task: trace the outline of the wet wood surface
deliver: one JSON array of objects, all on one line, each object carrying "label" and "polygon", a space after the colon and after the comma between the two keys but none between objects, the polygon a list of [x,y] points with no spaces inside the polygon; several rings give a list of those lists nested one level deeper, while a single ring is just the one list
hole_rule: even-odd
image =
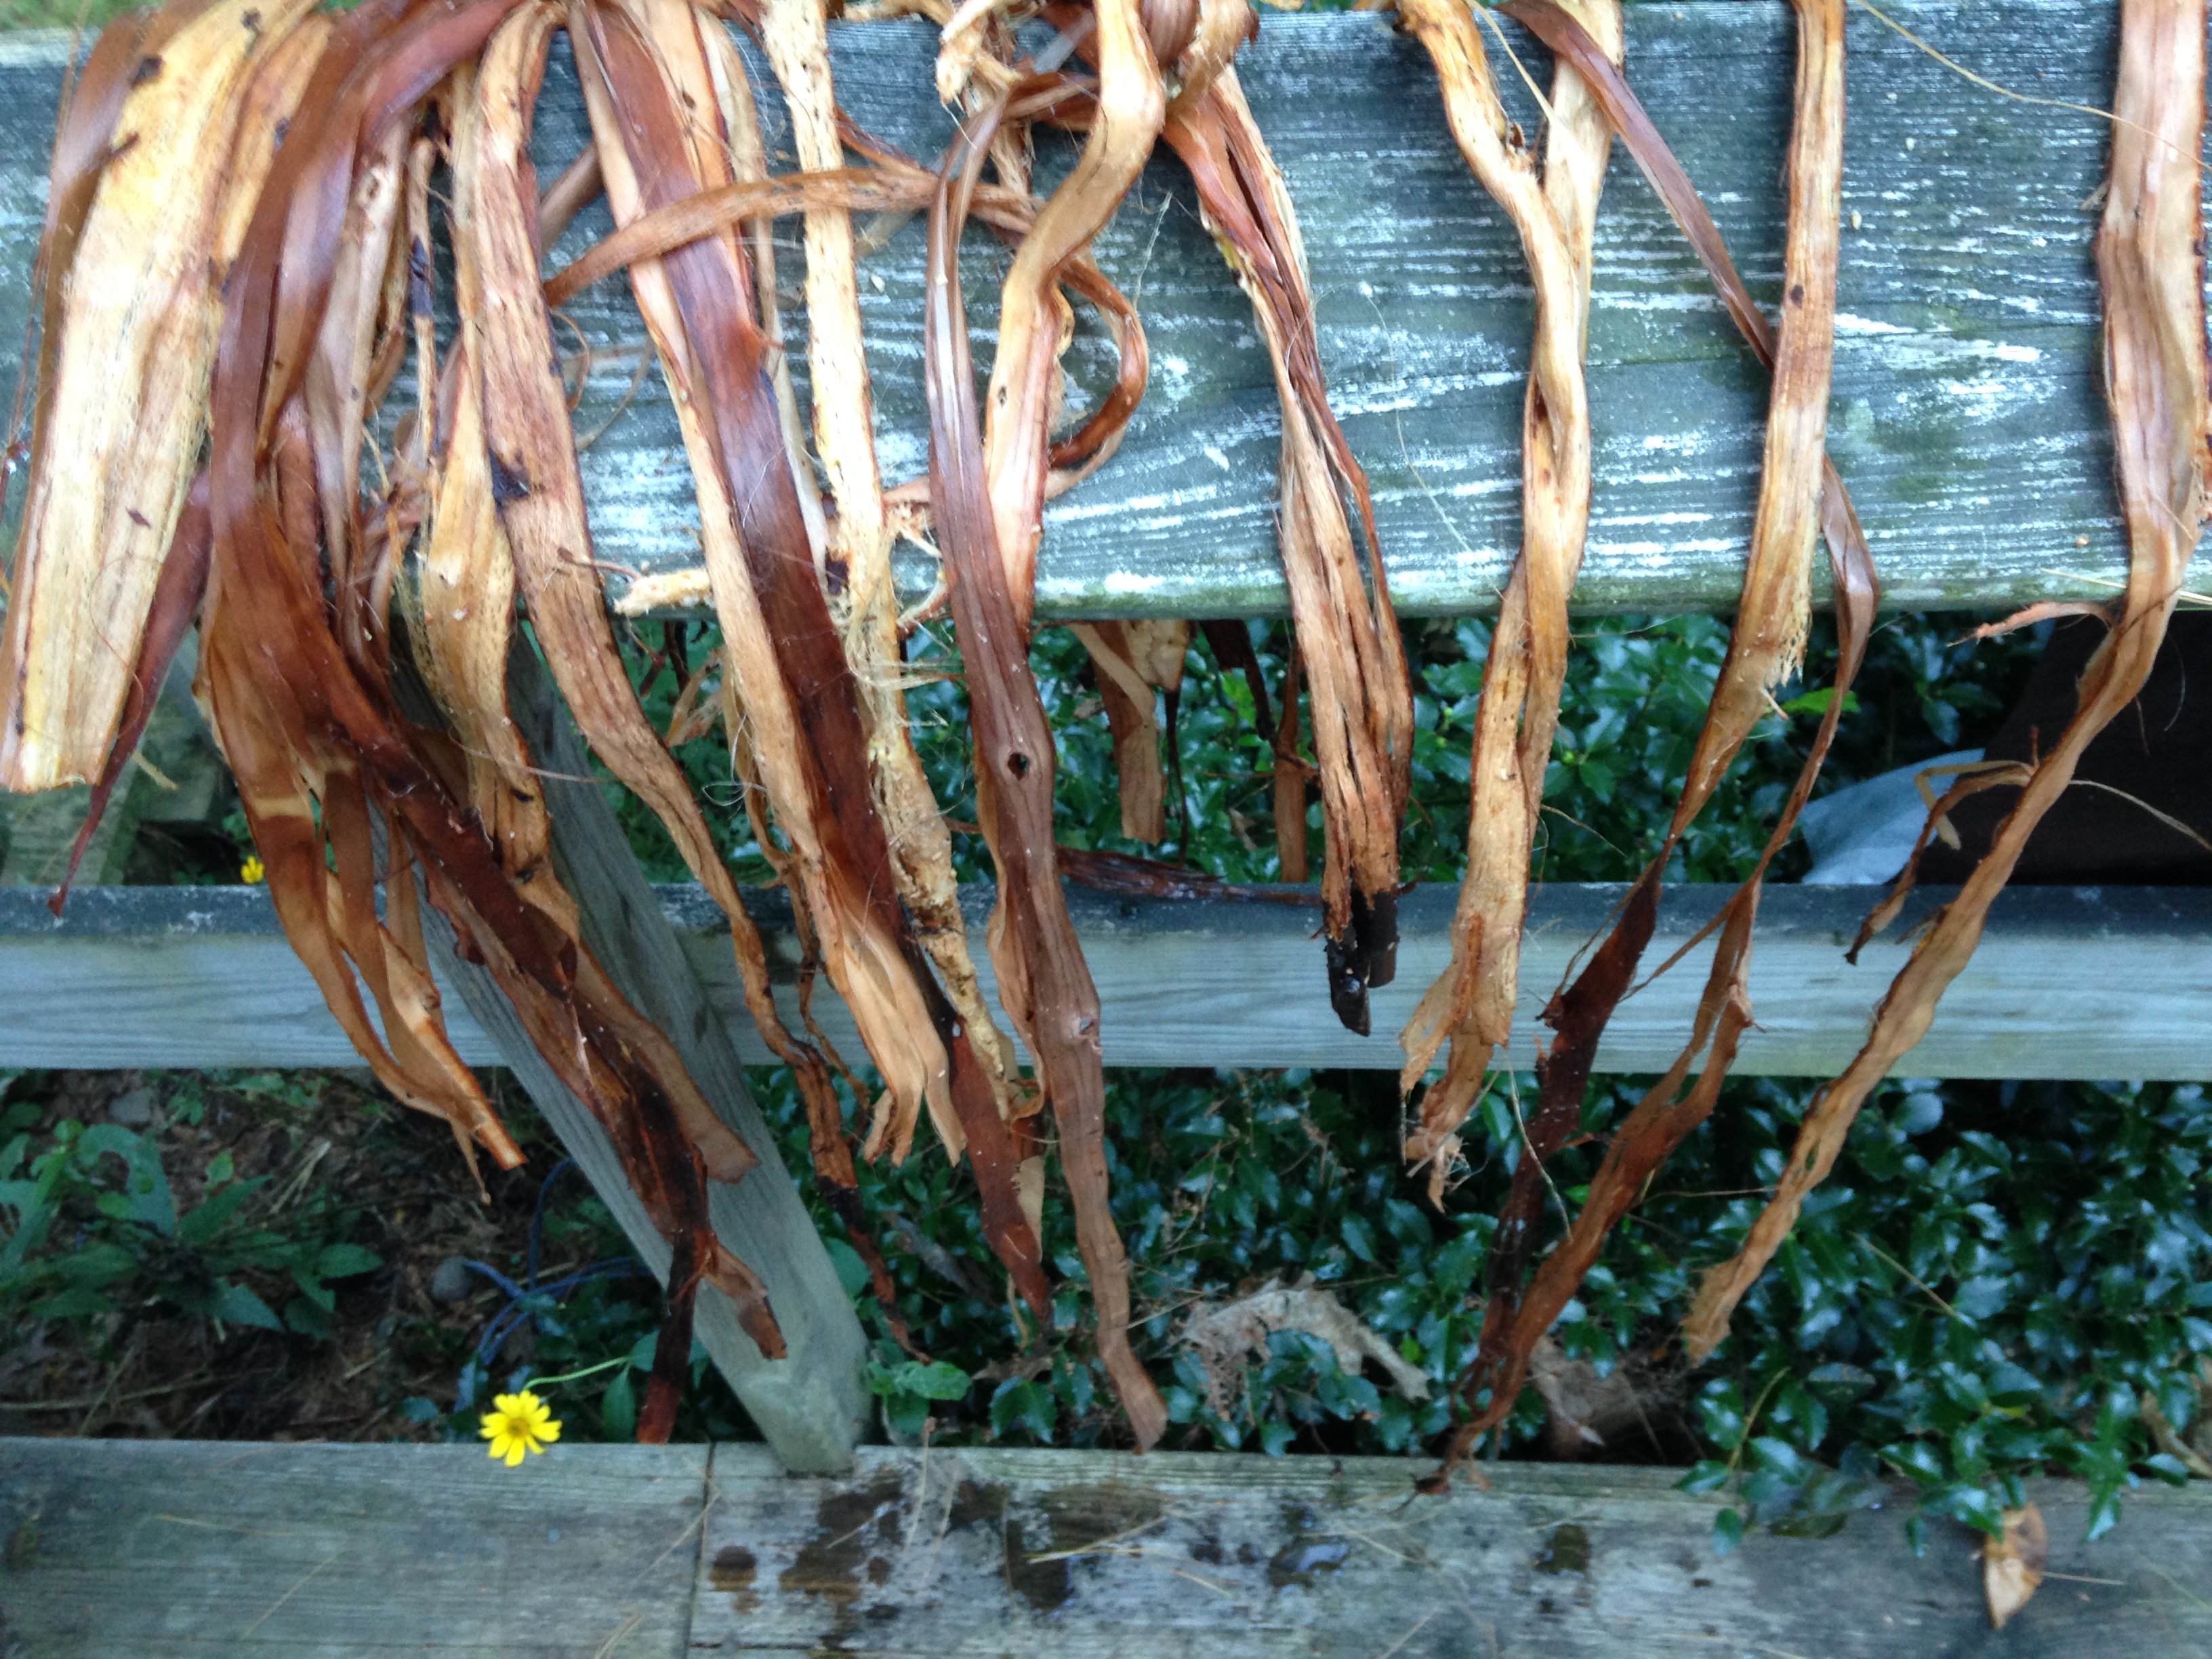
[{"label": "wet wood surface", "polygon": [[[1990,609],[2095,587],[2125,569],[2094,342],[2099,302],[2089,246],[2107,144],[2096,117],[2007,100],[1948,71],[1859,8],[1852,8],[1843,260],[1831,443],[1865,522],[1891,605]],[[1532,295],[1511,233],[1449,144],[1433,73],[1383,15],[1269,12],[1238,70],[1301,210],[1334,404],[1372,478],[1391,584],[1409,613],[1489,609],[1518,541],[1519,437]],[[1158,161],[1098,243],[1099,263],[1139,303],[1152,349],[1150,391],[1120,454],[1050,511],[1038,582],[1045,616],[1275,614],[1285,607],[1272,540],[1279,418],[1266,356],[1175,164]],[[1681,239],[1619,151],[1600,214],[1589,341],[1596,483],[1588,559],[1576,600],[1583,610],[1668,613],[1734,605],[1756,486],[1765,387]],[[1781,184],[1794,58],[1790,9],[1777,0],[1705,0],[1629,9],[1630,78],[1706,197],[1754,292],[1771,299],[1780,276]],[[621,283],[581,295],[565,312],[592,356],[580,430],[613,420],[584,459],[600,552],[618,595],[635,576],[696,574],[696,512],[665,392],[652,369],[630,399],[643,332]],[[1981,75],[2033,96],[2103,106],[2109,99],[2117,10],[2110,0],[1899,3],[1892,14]],[[0,366],[13,374],[64,44],[56,34],[0,37]],[[911,221],[863,266],[882,454],[889,477],[919,476],[926,462],[920,380],[921,226]],[[935,155],[951,130],[931,89],[929,27],[909,22],[838,26],[832,37],[841,98],[860,123],[920,156]],[[562,48],[538,118],[545,177],[582,143],[583,113]],[[1103,337],[1086,316],[1070,360],[1072,416],[1111,379]],[[977,232],[968,262],[975,327],[988,331],[1002,251]],[[798,228],[787,221],[781,242],[793,327],[801,327]],[[1537,111],[1500,57],[1500,88],[1533,134]],[[556,263],[607,228],[602,205],[570,230]],[[1509,24],[1516,51],[1540,78],[1547,56]],[[904,580],[926,589],[931,561],[908,549]],[[1043,176],[1066,164],[1066,146],[1046,139]]]},{"label": "wet wood surface", "polygon": [[[257,887],[79,889],[57,923],[40,888],[0,888],[0,1066],[341,1066],[358,1063]],[[1999,896],[1980,950],[1950,991],[1929,1036],[1899,1064],[1900,1075],[1949,1077],[2212,1079],[2212,890],[2186,889],[2015,888]],[[1402,1062],[1395,1034],[1446,959],[1453,890],[1431,885],[1404,898],[1397,982],[1374,994],[1374,1036],[1346,1032],[1329,1010],[1315,910],[1273,904],[1128,899],[1070,888],[1071,908],[1103,1000],[1104,1056],[1110,1066],[1335,1066],[1394,1070]],[[1775,886],[1765,897],[1749,983],[1759,1025],[1745,1036],[1736,1071],[1749,1075],[1832,1077],[1856,1049],[1873,1008],[1909,950],[1914,926],[1954,890],[1924,889],[1899,921],[1850,965],[1844,951],[1883,888]],[[1533,890],[1513,1061],[1529,1064],[1541,1007],[1626,893],[1619,884],[1551,884]],[[1711,943],[1621,1004],[1597,1055],[1601,1072],[1663,1071],[1689,1029]],[[654,890],[696,975],[747,1064],[771,1063],[740,1002],[726,931],[696,887]],[[1734,889],[1687,884],[1667,889],[1648,961],[1655,966],[1698,931]],[[799,945],[780,894],[752,892],[788,1018],[797,1018]],[[453,996],[447,1009],[459,1052],[472,1064],[501,1064],[501,1052]],[[858,1042],[841,1000],[817,981],[814,1011],[839,1046]],[[993,982],[982,933],[991,890],[963,893],[978,968]]]},{"label": "wet wood surface", "polygon": [[2133,1492],[2114,1531],[2086,1543],[2087,1492],[2064,1480],[2030,1483],[2051,1532],[2052,1577],[2002,1632],[1988,1629],[1974,1534],[1936,1521],[1920,1557],[1907,1547],[1901,1489],[1819,1541],[1754,1531],[1729,1555],[1712,1547],[1717,1498],[1674,1492],[1674,1470],[1547,1464],[1490,1465],[1491,1486],[1416,1497],[1414,1460],[1033,1450],[864,1449],[850,1477],[788,1477],[760,1445],[649,1448],[562,1445],[511,1472],[471,1447],[368,1447],[0,1439],[0,1644],[35,1659],[167,1659],[191,1653],[338,1659],[405,1653],[527,1659],[673,1659],[679,1655],[1054,1656],[1236,1659],[2181,1659],[2212,1650],[2212,1487]]}]

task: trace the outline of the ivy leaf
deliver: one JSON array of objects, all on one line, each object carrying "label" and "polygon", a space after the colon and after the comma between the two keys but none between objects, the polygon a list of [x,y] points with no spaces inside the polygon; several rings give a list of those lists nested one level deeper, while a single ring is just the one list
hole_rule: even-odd
[{"label": "ivy leaf", "polygon": [[899,1367],[893,1378],[900,1391],[936,1401],[951,1401],[963,1399],[971,1389],[970,1376],[957,1365],[939,1361],[927,1365],[911,1360]]}]

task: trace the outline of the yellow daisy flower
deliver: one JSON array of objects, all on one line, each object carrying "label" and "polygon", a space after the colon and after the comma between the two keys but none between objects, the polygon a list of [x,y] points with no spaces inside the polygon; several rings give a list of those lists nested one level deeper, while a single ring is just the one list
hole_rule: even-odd
[{"label": "yellow daisy flower", "polygon": [[526,1390],[518,1394],[496,1395],[494,1409],[482,1414],[479,1436],[489,1442],[489,1455],[495,1460],[502,1459],[510,1468],[522,1464],[527,1453],[541,1453],[559,1438],[562,1424],[551,1417],[549,1407],[534,1393]]},{"label": "yellow daisy flower", "polygon": [[247,884],[256,884],[264,881],[266,874],[265,865],[258,856],[248,856],[241,866],[240,873],[242,882]]}]

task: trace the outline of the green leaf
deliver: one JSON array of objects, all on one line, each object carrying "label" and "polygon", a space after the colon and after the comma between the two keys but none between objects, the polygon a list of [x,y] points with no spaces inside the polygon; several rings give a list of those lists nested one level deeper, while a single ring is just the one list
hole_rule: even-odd
[{"label": "green leaf", "polygon": [[603,1393],[600,1406],[600,1425],[609,1439],[620,1442],[631,1440],[635,1436],[638,1408],[635,1390],[630,1369],[623,1368],[615,1372],[614,1380]]},{"label": "green leaf", "polygon": [[1857,1366],[1842,1363],[1831,1363],[1818,1367],[1806,1377],[1806,1387],[1830,1407],[1841,1409],[1874,1390],[1878,1382],[1873,1374]]},{"label": "green leaf", "polygon": [[[1781,707],[1784,713],[1794,717],[1801,716],[1824,717],[1834,699],[1834,687],[1829,686],[1809,691],[1783,703]],[[1859,706],[1856,693],[1847,690],[1844,695],[1844,711],[1846,714],[1857,713]]]},{"label": "green leaf", "polygon": [[872,1281],[871,1273],[857,1251],[843,1240],[830,1237],[823,1242],[842,1289],[848,1298],[859,1297],[871,1289]]},{"label": "green leaf", "polygon": [[326,1246],[318,1257],[315,1272],[322,1279],[343,1279],[371,1272],[383,1265],[383,1259],[375,1253],[360,1246],[342,1243]]},{"label": "green leaf", "polygon": [[994,1432],[1004,1437],[1018,1425],[1041,1442],[1049,1443],[1057,1413],[1057,1402],[1050,1389],[1027,1379],[1010,1379],[995,1392],[988,1411]]},{"label": "green leaf", "polygon": [[215,1191],[180,1222],[176,1233],[180,1243],[195,1249],[205,1249],[232,1223],[240,1207],[260,1183],[258,1180],[252,1182],[234,1182]]},{"label": "green leaf", "polygon": [[33,1318],[61,1320],[89,1316],[113,1312],[116,1304],[88,1286],[75,1285],[31,1304],[28,1311]]},{"label": "green leaf", "polygon": [[212,1317],[234,1323],[272,1330],[285,1328],[275,1312],[259,1297],[248,1288],[228,1281],[220,1284],[204,1310]]},{"label": "green leaf", "polygon": [[1729,1466],[1721,1461],[1707,1459],[1694,1464],[1678,1483],[1676,1489],[1691,1494],[1702,1494],[1717,1490],[1727,1482],[1730,1473]]},{"label": "green leaf", "polygon": [[284,1326],[295,1333],[318,1338],[327,1338],[331,1334],[333,1327],[330,1311],[307,1296],[299,1296],[288,1300],[283,1316]]},{"label": "green leaf", "polygon": [[898,1368],[892,1379],[900,1391],[936,1401],[952,1401],[965,1398],[972,1385],[969,1375],[956,1365],[941,1361],[927,1364],[909,1361]]},{"label": "green leaf", "polygon": [[1340,1232],[1346,1247],[1361,1261],[1373,1265],[1377,1260],[1375,1239],[1372,1227],[1364,1218],[1355,1214],[1346,1216],[1340,1224]]},{"label": "green leaf", "polygon": [[1715,1516],[1712,1530],[1713,1546],[1716,1555],[1725,1556],[1732,1553],[1741,1542],[1746,1528],[1745,1517],[1741,1512],[1733,1508],[1720,1510]]}]

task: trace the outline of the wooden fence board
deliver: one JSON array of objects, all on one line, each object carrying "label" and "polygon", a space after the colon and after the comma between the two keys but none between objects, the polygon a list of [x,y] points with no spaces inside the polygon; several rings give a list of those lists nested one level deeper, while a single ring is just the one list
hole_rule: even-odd
[{"label": "wooden fence board", "polygon": [[[2099,590],[2070,576],[2124,574],[2106,416],[2095,382],[2096,285],[2088,248],[2106,138],[2095,117],[2010,102],[1968,84],[1855,7],[1850,15],[1850,97],[1832,444],[1865,521],[1893,606],[1996,606]],[[1238,70],[1301,206],[1334,400],[1372,478],[1392,584],[1409,613],[1488,609],[1518,539],[1519,429],[1532,299],[1515,239],[1450,147],[1431,70],[1382,15],[1268,14]],[[1098,243],[1102,265],[1139,300],[1152,349],[1152,387],[1119,456],[1049,513],[1038,591],[1045,616],[1279,614],[1285,597],[1272,544],[1278,416],[1266,356],[1174,163],[1159,161]],[[1583,610],[1675,612],[1734,605],[1755,490],[1765,386],[1655,198],[1618,153],[1600,218],[1590,342],[1596,469],[1589,554],[1576,601]],[[1755,292],[1778,283],[1783,158],[1792,70],[1792,23],[1779,0],[1704,0],[1630,10],[1630,76],[1708,198]],[[2117,11],[2109,0],[1900,3],[1899,17],[1983,74],[2040,97],[2107,102]],[[665,393],[651,375],[644,394],[584,458],[603,558],[626,572],[696,572],[696,514]],[[0,39],[0,366],[13,371],[64,44],[48,34]],[[921,226],[911,222],[865,266],[882,451],[890,477],[918,475],[925,456],[919,376]],[[833,30],[841,96],[860,121],[919,155],[933,155],[951,131],[931,89],[928,26],[910,21]],[[643,334],[621,283],[607,283],[568,308],[599,356],[580,423],[595,426],[627,394]],[[538,148],[548,167],[574,153],[584,125],[565,54],[549,79]],[[1108,379],[1102,337],[1087,325],[1070,362],[1078,404]],[[969,283],[978,328],[989,326],[996,257],[978,232]],[[570,231],[563,258],[607,226],[602,205]],[[1534,131],[1534,107],[1501,62],[1501,90]],[[929,576],[918,553],[903,573],[917,591]],[[1516,33],[1521,54],[1540,70],[1546,55]],[[797,228],[782,240],[797,284]],[[1047,174],[1066,157],[1047,140]]]},{"label": "wooden fence board", "polygon": [[[0,1066],[336,1066],[358,1063],[279,931],[264,892],[256,888],[81,889],[59,923],[46,911],[44,889],[0,889]],[[2015,888],[1999,896],[1980,950],[1948,994],[1930,1035],[1899,1064],[1904,1076],[2212,1079],[2212,890]],[[1446,959],[1452,890],[1425,886],[1403,900],[1398,981],[1376,994],[1372,1037],[1346,1032],[1329,1012],[1313,910],[1268,905],[1124,900],[1072,888],[1072,909],[1104,1004],[1103,1041],[1109,1066],[1398,1066],[1395,1032]],[[1908,951],[1912,927],[1954,890],[1916,893],[1900,922],[1848,965],[1843,950],[1883,889],[1777,886],[1766,893],[1750,979],[1757,1018],[1735,1070],[1746,1075],[1832,1076],[1857,1048],[1868,1016]],[[1553,884],[1534,890],[1513,1058],[1527,1064],[1542,1005],[1626,890],[1619,885]],[[1597,1056],[1601,1072],[1664,1070],[1688,1030],[1711,945],[1620,1005]],[[739,1002],[727,939],[703,893],[684,885],[656,890],[694,967],[747,1063],[771,1063]],[[1698,885],[1668,888],[1649,961],[1656,965],[1706,921],[1733,889]],[[779,894],[750,896],[779,970],[794,972],[799,949]],[[499,1052],[452,998],[447,1007],[459,1051],[472,1064],[500,1064]],[[854,1039],[848,1015],[827,984],[817,984],[815,1009],[840,1047]],[[979,967],[992,980],[981,933],[990,890],[964,893]],[[796,984],[785,982],[778,995],[795,1019]]]},{"label": "wooden fence board", "polygon": [[1059,1659],[1180,1659],[1214,1652],[1245,1659],[1942,1659],[1968,1654],[2011,1659],[2173,1659],[2212,1651],[2212,1489],[2139,1491],[2106,1542],[2085,1546],[2086,1494],[2077,1483],[2030,1482],[2051,1532],[2052,1571],[2075,1577],[2048,1583],[2003,1632],[1990,1632],[1971,1534],[1940,1522],[1923,1558],[1906,1547],[1901,1492],[1827,1540],[1752,1534],[1733,1554],[1716,1555],[1710,1530],[1720,1498],[1676,1492],[1674,1470],[1531,1464],[1487,1465],[1492,1488],[1417,1497],[1410,1460],[1008,1450],[864,1451],[854,1476],[831,1481],[782,1480],[754,1448],[716,1447],[691,1650],[729,1655],[801,1650],[953,1659],[1048,1652]]},{"label": "wooden fence board", "polygon": [[1488,1492],[1462,1484],[1443,1499],[1413,1495],[1419,1460],[1037,1450],[865,1449],[851,1477],[788,1477],[760,1445],[662,1448],[564,1445],[510,1472],[470,1447],[368,1447],[0,1439],[0,1652],[35,1659],[173,1659],[191,1654],[355,1659],[406,1653],[506,1659],[671,1659],[684,1651],[789,1658],[830,1651],[951,1659],[996,1655],[1239,1659],[2181,1659],[2212,1650],[2212,1488],[2140,1488],[2106,1539],[2086,1544],[2087,1494],[2077,1482],[2030,1482],[2051,1535],[2053,1577],[2002,1633],[1988,1630],[1972,1533],[1936,1522],[1921,1558],[1905,1547],[1901,1489],[1824,1541],[1753,1534],[1730,1556],[1711,1548],[1712,1498],[1674,1492],[1676,1470],[1548,1464],[1491,1465]]},{"label": "wooden fence board", "polygon": [[0,1530],[8,1539],[0,1578],[0,1651],[12,1659],[344,1659],[403,1654],[453,1659],[676,1659],[685,1651],[708,1448],[567,1446],[511,1471],[472,1448],[0,1439]]}]

